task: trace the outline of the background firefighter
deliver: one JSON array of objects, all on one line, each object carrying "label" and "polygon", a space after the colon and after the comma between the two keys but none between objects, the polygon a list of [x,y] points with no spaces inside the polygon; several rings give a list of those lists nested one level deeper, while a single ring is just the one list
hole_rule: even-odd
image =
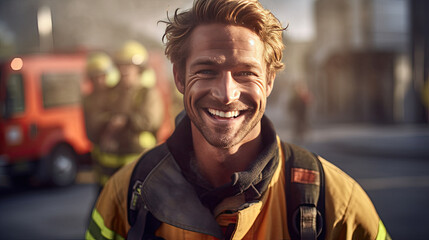
[{"label": "background firefighter", "polygon": [[104,111],[102,114],[108,116],[108,121],[100,124],[101,128],[99,145],[94,147],[94,155],[97,162],[97,171],[99,185],[102,187],[111,175],[124,165],[133,161],[144,151],[156,145],[157,141],[156,134],[163,121],[163,102],[159,92],[155,87],[156,81],[155,75],[147,67],[148,53],[144,47],[140,43],[133,41],[129,41],[123,45],[115,55],[114,60],[120,74],[119,82],[114,86],[106,91],[106,97],[103,104]]}]

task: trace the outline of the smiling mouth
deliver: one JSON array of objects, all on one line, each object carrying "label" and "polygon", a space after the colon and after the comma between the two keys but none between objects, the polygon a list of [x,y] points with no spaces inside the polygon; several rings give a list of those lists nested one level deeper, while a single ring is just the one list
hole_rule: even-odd
[{"label": "smiling mouth", "polygon": [[210,108],[207,109],[207,110],[211,116],[223,118],[227,119],[231,119],[236,118],[240,115],[240,111],[236,110],[232,111],[223,111]]}]

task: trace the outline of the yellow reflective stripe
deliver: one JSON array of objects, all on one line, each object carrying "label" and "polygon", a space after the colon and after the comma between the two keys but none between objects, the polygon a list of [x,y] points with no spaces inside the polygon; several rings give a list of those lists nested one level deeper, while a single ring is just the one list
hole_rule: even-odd
[{"label": "yellow reflective stripe", "polygon": [[92,216],[92,218],[97,225],[100,229],[101,233],[102,236],[108,239],[111,239],[124,240],[124,238],[118,234],[108,228],[104,225],[104,220],[98,211],[94,208]]},{"label": "yellow reflective stripe", "polygon": [[95,239],[91,234],[89,231],[90,230],[87,230],[85,236],[85,240],[95,240]]},{"label": "yellow reflective stripe", "polygon": [[389,238],[391,237],[387,238],[388,235],[385,227],[381,220],[379,222],[378,233],[376,239],[377,240],[382,240],[391,239]]},{"label": "yellow reflective stripe", "polygon": [[95,158],[101,165],[112,168],[117,168],[127,164],[137,159],[140,155],[141,154],[134,154],[118,155],[107,153],[101,152],[99,148],[96,146],[94,146],[92,152],[92,153]]}]

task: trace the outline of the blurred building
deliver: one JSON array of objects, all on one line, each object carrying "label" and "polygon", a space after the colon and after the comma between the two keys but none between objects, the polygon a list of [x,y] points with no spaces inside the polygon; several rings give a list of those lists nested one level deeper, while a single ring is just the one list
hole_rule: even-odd
[{"label": "blurred building", "polygon": [[156,73],[158,82],[173,88],[171,71],[165,68],[171,65],[163,54],[164,49],[161,39],[165,26],[157,21],[167,18],[167,12],[171,15],[177,7],[185,7],[190,3],[186,0],[157,1],[143,0],[94,0],[90,1],[74,0],[66,0],[62,1],[54,0],[0,0],[0,61],[19,55],[23,55],[35,53],[58,52],[64,53],[83,52],[88,52],[100,50],[112,54],[125,42],[131,39],[142,43],[149,51],[151,58],[149,63]]},{"label": "blurred building", "polygon": [[[316,36],[313,42],[301,42],[286,38],[285,73],[279,74],[270,102],[275,103],[272,113],[278,113],[280,119],[284,119],[285,113],[282,108],[287,100],[286,93],[290,83],[286,80],[307,82],[314,96],[311,115],[319,122],[428,122],[428,111],[421,102],[420,90],[428,78],[428,0],[314,0],[314,17]],[[157,24],[158,20],[166,18],[167,11],[171,15],[176,7],[185,8],[189,7],[192,1],[186,0],[159,1],[139,0],[95,0],[91,1],[73,0],[62,1],[54,0],[34,0],[30,1],[0,0],[0,59],[18,54],[45,51],[73,51],[77,49],[102,50],[111,51],[130,38],[141,42],[150,49],[164,50],[161,41],[163,24]],[[287,6],[287,2],[300,0],[262,0],[260,1],[278,7],[279,15]],[[40,16],[44,16],[45,29],[38,25]],[[291,16],[282,16],[287,20]]]},{"label": "blurred building", "polygon": [[[334,122],[368,122],[372,123],[413,122],[428,121],[415,116],[423,115],[424,108],[418,107],[422,102],[408,100],[413,96],[417,98],[414,87],[416,81],[413,69],[414,63],[411,50],[415,43],[412,37],[415,33],[411,34],[411,28],[419,22],[425,23],[424,19],[418,19],[414,22],[416,13],[410,1],[406,0],[316,0],[315,9],[316,36],[312,49],[308,69],[311,88],[315,97],[314,114],[319,121]],[[427,5],[423,0],[419,5]],[[425,34],[427,40],[427,25]]]},{"label": "blurred building", "polygon": [[[150,49],[155,48],[163,49],[161,40],[164,24],[157,24],[158,20],[165,19],[167,11],[173,14],[176,7],[185,6],[190,1],[182,0],[160,1],[138,0],[94,0],[90,1],[74,0],[59,1],[55,0],[33,0],[29,1],[19,0],[0,0],[0,59],[12,54],[22,54],[47,51],[72,51],[78,49],[104,50],[109,51],[116,49],[123,44],[126,40],[133,39],[141,42]],[[41,21],[46,25],[51,24],[51,29],[40,28]],[[52,44],[44,44],[50,40]]]},{"label": "blurred building", "polygon": [[[410,6],[411,12],[411,44],[410,48],[411,54],[413,84],[412,88],[412,94],[410,94],[410,111],[408,115],[411,120],[424,121],[428,122],[429,116],[429,41],[429,1],[425,0],[411,0]],[[421,91],[423,87],[425,87],[425,91]],[[423,105],[421,103],[423,97]]]}]

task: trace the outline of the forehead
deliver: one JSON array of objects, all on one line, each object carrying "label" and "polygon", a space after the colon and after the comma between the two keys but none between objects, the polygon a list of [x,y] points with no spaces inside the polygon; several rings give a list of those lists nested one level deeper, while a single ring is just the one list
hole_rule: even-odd
[{"label": "forehead", "polygon": [[213,55],[218,55],[219,58],[231,56],[250,56],[260,60],[262,59],[263,49],[263,45],[258,35],[249,29],[241,26],[220,24],[204,24],[196,27],[191,34],[190,39],[189,57],[191,58],[196,56]]}]

